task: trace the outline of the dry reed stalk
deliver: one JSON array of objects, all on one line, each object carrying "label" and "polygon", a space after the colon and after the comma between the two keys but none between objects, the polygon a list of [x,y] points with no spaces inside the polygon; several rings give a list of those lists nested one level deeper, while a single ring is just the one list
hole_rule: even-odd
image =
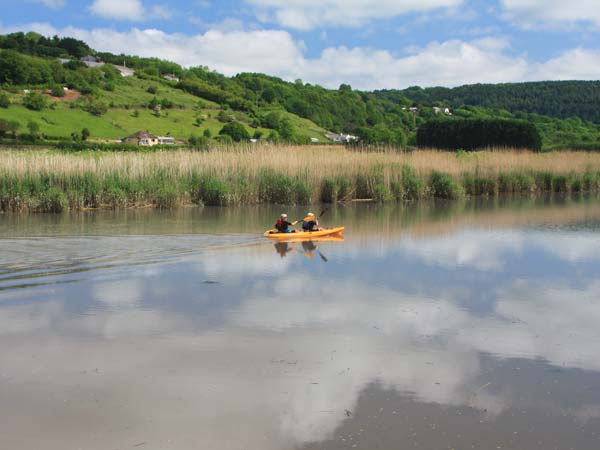
[{"label": "dry reed stalk", "polygon": [[219,177],[225,177],[242,173],[252,177],[265,168],[290,176],[307,173],[309,180],[316,181],[327,177],[344,176],[352,177],[378,168],[383,169],[386,179],[404,165],[410,166],[420,175],[426,175],[436,170],[456,177],[464,173],[478,172],[483,175],[496,175],[501,172],[520,171],[545,171],[557,174],[581,173],[587,170],[600,170],[600,154],[581,152],[561,152],[541,154],[510,150],[480,152],[458,156],[454,153],[425,150],[411,153],[379,152],[375,153],[355,152],[343,148],[327,146],[319,147],[267,146],[268,147],[226,149],[207,152],[182,151],[141,153],[100,152],[96,154],[60,153],[53,151],[0,151],[0,172],[20,175],[46,173],[51,174],[79,174],[87,171],[101,176],[111,173],[137,178],[161,171],[173,176],[209,171]]}]

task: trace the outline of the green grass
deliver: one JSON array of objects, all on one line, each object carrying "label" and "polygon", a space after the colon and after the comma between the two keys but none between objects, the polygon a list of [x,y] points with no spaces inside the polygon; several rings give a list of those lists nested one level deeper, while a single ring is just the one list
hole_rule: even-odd
[{"label": "green grass", "polygon": [[92,137],[103,137],[109,139],[115,139],[123,136],[123,130],[106,120],[106,117],[97,117],[81,110],[60,108],[53,110],[49,109],[41,111],[31,111],[21,106],[12,106],[8,108],[0,108],[0,119],[18,121],[21,125],[20,133],[27,132],[27,125],[30,120],[37,122],[40,126],[40,132],[46,135],[56,137],[69,137],[72,132],[80,132],[82,128],[88,128],[92,133]]},{"label": "green grass", "polygon": [[[146,130],[159,135],[171,135],[178,139],[187,140],[192,134],[199,136],[208,128],[213,137],[218,135],[224,124],[215,119],[221,108],[216,103],[197,97],[164,83],[131,77],[119,80],[113,91],[99,90],[100,100],[111,106],[107,113],[98,117],[78,108],[73,109],[69,102],[55,102],[53,108],[40,111],[31,111],[20,105],[24,93],[8,94],[13,104],[8,108],[0,108],[0,119],[15,120],[21,124],[20,133],[27,133],[27,124],[31,119],[39,124],[41,133],[52,138],[69,138],[73,132],[80,133],[82,128],[88,128],[91,134],[90,139],[118,139],[141,130]],[[280,108],[261,109],[260,114],[265,114],[275,110],[280,111],[283,117],[291,120],[296,135],[307,140],[316,136],[323,144],[326,131],[308,120],[287,112]],[[165,98],[174,103],[175,108],[162,110],[158,118],[146,106],[155,97],[159,100]],[[252,137],[257,129],[250,127],[251,119],[246,113],[231,110],[231,115],[244,124]],[[258,128],[266,139],[271,130],[263,128]],[[147,91],[150,86],[158,90],[154,95]],[[199,116],[203,122],[198,126],[195,121]]]}]

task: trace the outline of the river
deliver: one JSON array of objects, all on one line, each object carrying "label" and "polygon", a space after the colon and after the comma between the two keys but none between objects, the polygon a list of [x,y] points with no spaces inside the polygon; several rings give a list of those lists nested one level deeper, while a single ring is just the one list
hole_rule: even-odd
[{"label": "river", "polygon": [[[15,450],[159,450],[426,449],[597,450],[600,445],[600,203],[597,199],[556,198],[479,200],[415,205],[339,205],[325,211],[323,225],[346,225],[345,240],[276,245],[261,236],[283,209],[275,207],[220,208],[183,208],[173,211],[140,210],[87,212],[57,215],[0,215],[0,448]],[[301,218],[307,211],[289,207],[290,218]]]}]

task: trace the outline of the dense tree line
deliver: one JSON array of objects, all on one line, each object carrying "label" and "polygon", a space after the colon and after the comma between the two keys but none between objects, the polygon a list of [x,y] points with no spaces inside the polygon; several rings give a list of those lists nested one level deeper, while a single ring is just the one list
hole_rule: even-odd
[{"label": "dense tree line", "polygon": [[541,136],[533,123],[524,121],[504,119],[456,119],[452,120],[442,119],[428,121],[422,125],[417,132],[417,143],[419,147],[453,150],[461,149],[468,150],[474,150],[492,147],[523,148],[537,150],[541,150],[542,144]]},{"label": "dense tree line", "polygon": [[404,90],[383,90],[375,93],[376,97],[390,99],[406,98],[417,104],[435,104],[440,103],[456,108],[466,105],[470,105],[496,109],[503,109],[513,112],[533,113],[561,118],[578,117],[582,119],[600,123],[600,110],[597,106],[600,102],[600,81],[554,81],[552,82],[538,82],[495,84],[479,84],[450,88],[439,87],[429,88],[412,87]]},{"label": "dense tree line", "polygon": [[70,37],[59,38],[58,36],[51,37],[46,37],[34,32],[24,33],[18,32],[6,35],[0,35],[0,49],[4,49],[13,50],[18,52],[36,56],[51,57],[80,58],[94,53],[92,49],[84,42]]}]

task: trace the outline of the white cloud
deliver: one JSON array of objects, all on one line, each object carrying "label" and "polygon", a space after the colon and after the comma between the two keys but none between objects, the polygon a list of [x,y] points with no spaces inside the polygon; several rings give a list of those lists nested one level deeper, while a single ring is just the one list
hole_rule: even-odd
[{"label": "white cloud", "polygon": [[600,51],[577,48],[565,52],[556,58],[547,61],[538,65],[532,76],[533,79],[557,80],[579,79],[584,80],[596,80],[600,79]]},{"label": "white cloud", "polygon": [[48,35],[72,36],[83,40],[97,50],[168,59],[184,66],[206,66],[230,76],[242,72],[261,72],[291,80],[300,78],[308,82],[334,88],[346,82],[358,89],[403,88],[413,85],[428,86],[452,86],[482,82],[513,82],[548,79],[597,79],[600,72],[600,51],[575,48],[549,61],[535,62],[522,55],[512,55],[508,39],[492,36],[474,40],[452,40],[441,42],[434,41],[423,47],[409,49],[398,55],[386,50],[358,47],[331,47],[324,49],[318,57],[310,58],[305,55],[304,43],[296,40],[286,30],[251,30],[240,28],[240,22],[230,21],[193,36],[154,29],[131,28],[128,32],[102,28],[89,30],[71,27],[57,29],[45,23],[35,23],[16,27],[0,28],[1,32],[8,32],[29,29]]},{"label": "white cloud", "polygon": [[63,8],[66,4],[66,0],[26,0],[27,3],[40,3],[47,7],[55,9]]},{"label": "white cloud", "polygon": [[597,0],[580,0],[568,2],[561,0],[501,0],[501,5],[507,18],[527,28],[542,26],[557,26],[561,27],[584,23],[600,26],[600,8]]},{"label": "white cloud", "polygon": [[107,19],[124,20],[139,21],[144,19],[146,12],[141,0],[95,0],[93,4],[90,7],[91,12],[96,15]]},{"label": "white cloud", "polygon": [[257,15],[263,20],[275,21],[283,26],[297,29],[306,30],[321,26],[348,26],[352,27],[359,26],[372,20],[389,18],[413,12],[426,12],[441,8],[449,8],[456,7],[462,4],[464,0],[379,0],[375,1],[369,0],[245,0],[249,3],[260,8]]}]

